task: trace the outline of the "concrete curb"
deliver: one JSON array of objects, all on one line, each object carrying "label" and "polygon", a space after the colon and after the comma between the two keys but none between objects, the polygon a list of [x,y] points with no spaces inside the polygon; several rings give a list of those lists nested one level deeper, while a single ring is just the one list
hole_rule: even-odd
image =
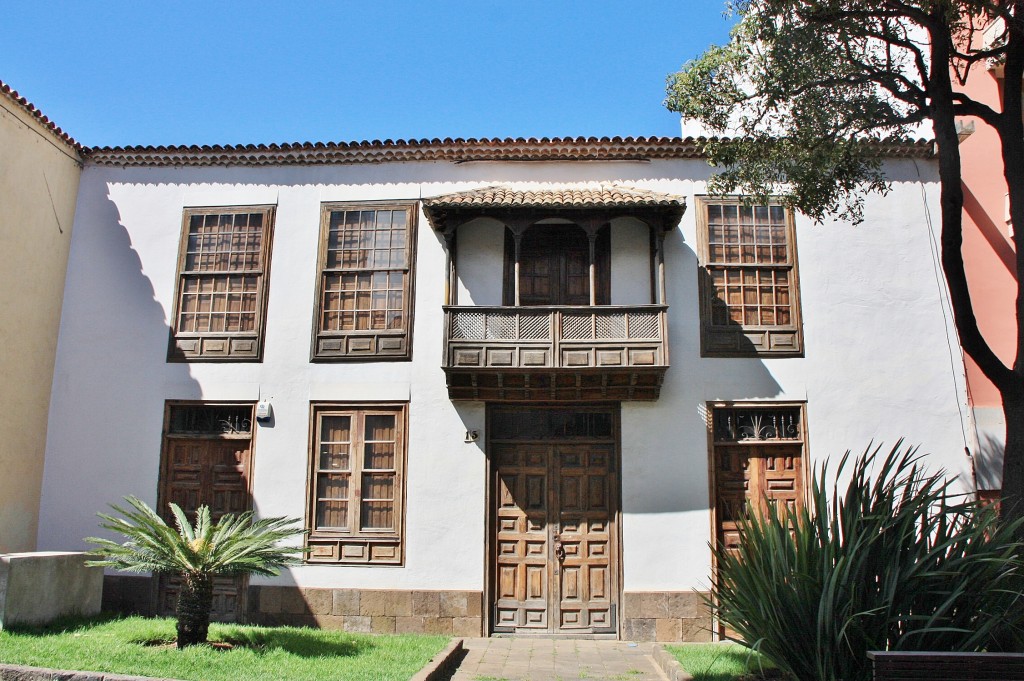
[{"label": "concrete curb", "polygon": [[658,644],[653,644],[652,655],[655,661],[669,680],[670,681],[693,681],[693,676],[683,669],[681,665],[671,654],[666,651]]},{"label": "concrete curb", "polygon": [[7,664],[0,664],[0,681],[175,681],[170,679],[124,675],[104,672],[98,672],[59,670]]},{"label": "concrete curb", "polygon": [[[176,681],[171,679],[125,675],[101,672],[61,670],[6,664],[0,664],[0,681]],[[448,646],[434,657],[418,672],[409,681],[441,681],[449,677],[457,667],[465,652],[462,639],[453,639]]]},{"label": "concrete curb", "polygon": [[458,666],[465,654],[463,639],[458,638],[452,640],[447,647],[430,660],[423,668],[412,677],[409,681],[438,681],[449,678]]}]

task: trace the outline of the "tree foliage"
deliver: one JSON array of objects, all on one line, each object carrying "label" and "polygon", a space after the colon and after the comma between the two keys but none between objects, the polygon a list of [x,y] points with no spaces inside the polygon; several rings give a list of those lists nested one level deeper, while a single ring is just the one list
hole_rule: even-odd
[{"label": "tree foliage", "polygon": [[91,537],[85,540],[97,545],[90,553],[102,557],[89,563],[133,573],[145,572],[179,574],[184,579],[178,605],[178,648],[206,642],[212,603],[213,576],[244,574],[276,575],[282,566],[296,563],[305,549],[281,543],[302,533],[297,520],[281,517],[255,520],[251,511],[236,516],[227,513],[214,524],[208,506],[199,506],[194,527],[177,504],[169,503],[177,528],[172,528],[142,500],[130,495],[126,500],[131,509],[112,506],[123,518],[101,513],[102,528],[126,537],[126,542],[120,543],[107,539]]},{"label": "tree foliage", "polygon": [[[910,650],[989,651],[1018,647],[1024,640],[1024,562],[1016,556],[1021,545],[1013,538],[1020,521],[997,524],[992,510],[975,502],[951,499],[948,480],[923,472],[914,449],[897,444],[888,454],[870,448],[854,460],[848,451],[833,473],[826,462],[814,473],[808,505],[800,510],[768,504],[765,514],[741,521],[738,549],[714,548],[720,574],[709,602],[722,622],[798,681],[870,681],[872,672],[867,650]],[[831,481],[848,473],[849,481],[843,493]]]},{"label": "tree foliage", "polygon": [[[1003,514],[1009,517],[1024,517],[1024,297],[1018,284],[1016,358],[1012,367],[999,360],[980,332],[969,293],[962,254],[962,187],[956,116],[974,116],[998,135],[1012,223],[1024,227],[1024,125],[1022,121],[1021,86],[1024,73],[1024,0],[735,0],[727,9],[739,17],[730,43],[712,48],[669,78],[667,107],[700,122],[715,136],[706,143],[710,160],[718,169],[709,186],[711,193],[742,193],[761,201],[771,194],[817,221],[834,214],[859,223],[864,217],[864,195],[888,189],[881,161],[893,139],[933,134],[939,163],[942,261],[961,344],[1002,395],[1007,427],[1003,481]],[[1003,70],[1003,94],[999,107],[973,99],[958,88],[994,63]],[[1015,232],[1017,281],[1024,279],[1024,255],[1019,228]]]}]

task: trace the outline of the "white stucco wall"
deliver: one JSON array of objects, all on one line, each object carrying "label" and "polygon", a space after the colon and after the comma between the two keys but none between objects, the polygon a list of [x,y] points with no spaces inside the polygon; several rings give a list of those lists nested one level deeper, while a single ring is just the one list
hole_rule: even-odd
[{"label": "white stucco wall", "polygon": [[[278,582],[359,588],[483,589],[486,503],[484,404],[450,402],[440,366],[445,258],[442,241],[420,218],[417,253],[413,362],[309,363],[321,201],[414,199],[498,183],[615,182],[692,198],[703,191],[708,166],[694,160],[641,163],[420,163],[302,168],[87,168],[82,177],[52,402],[39,543],[43,549],[77,549],[96,529],[94,513],[129,493],[155,502],[164,400],[179,398],[218,400],[270,398],[276,423],[255,433],[253,478],[255,507],[260,514],[301,516],[305,507],[310,400],[410,399],[406,521],[406,565],[401,568],[312,566],[295,567]],[[806,357],[794,359],[701,359],[699,352],[695,215],[692,207],[666,242],[672,364],[659,402],[622,404],[622,469],[624,588],[628,591],[686,590],[707,585],[710,531],[707,440],[702,409],[707,400],[807,400],[810,453],[814,459],[904,436],[931,454],[930,460],[957,473],[965,470],[961,430],[962,370],[952,370],[924,217],[925,204],[912,160],[889,163],[896,182],[889,197],[872,200],[863,226],[797,224]],[[277,204],[263,363],[165,363],[181,214],[185,206]],[[493,221],[478,220],[459,234],[460,304],[500,304],[503,232]],[[613,226],[613,303],[647,303],[650,298],[647,230],[627,220]],[[482,432],[476,445],[462,442],[467,428]],[[934,184],[934,168],[918,160],[923,177]],[[925,187],[934,212],[937,195],[931,183]]]},{"label": "white stucco wall", "polygon": [[43,473],[46,427],[64,284],[81,165],[76,151],[12,98],[0,92],[0,415],[0,554],[30,551],[35,548],[40,494]]}]

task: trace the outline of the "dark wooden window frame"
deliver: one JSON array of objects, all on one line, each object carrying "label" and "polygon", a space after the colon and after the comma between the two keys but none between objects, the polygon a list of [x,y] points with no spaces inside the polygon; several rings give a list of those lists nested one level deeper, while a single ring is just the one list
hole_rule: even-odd
[{"label": "dark wooden window frame", "polygon": [[[788,263],[782,264],[710,263],[708,207],[713,205],[730,206],[748,206],[743,197],[721,197],[697,196],[697,236],[700,261],[699,274],[699,291],[701,326],[701,357],[804,357],[802,314],[795,223],[792,211],[785,208],[785,223]],[[753,325],[734,323],[719,325],[713,324],[714,285],[711,280],[711,266],[727,269],[747,269],[762,272],[785,271],[789,273],[790,324]],[[780,206],[778,201],[769,201],[768,206]]]},{"label": "dark wooden window frame", "polygon": [[[261,362],[263,354],[272,245],[276,208],[272,205],[184,207],[179,243],[174,302],[171,318],[167,362],[217,361],[222,362]],[[263,214],[263,222],[259,257],[260,267],[256,270],[228,270],[199,274],[199,270],[189,272],[185,268],[188,252],[190,223],[192,216],[252,214]],[[236,276],[240,274],[258,277],[255,310],[255,328],[251,331],[205,331],[185,332],[179,331],[180,316],[183,312],[182,300],[184,284],[187,279],[200,276],[215,277]]]},{"label": "dark wooden window frame", "polygon": [[[305,526],[308,531],[305,544],[309,550],[305,561],[312,564],[345,565],[404,566],[406,488],[406,476],[408,452],[408,402],[353,403],[315,402],[310,405],[310,426],[307,475],[307,497]],[[393,414],[396,418],[396,438],[394,498],[395,530],[318,530],[315,526],[319,468],[320,420],[322,416],[348,416],[352,419],[350,480],[361,479],[364,465],[355,450],[362,452],[363,438],[357,439],[356,434],[362,432],[362,426],[356,429],[356,419],[373,414]],[[361,483],[353,480],[350,484],[350,502],[361,503]],[[350,522],[353,527],[358,516],[353,514]]]},{"label": "dark wooden window frame", "polygon": [[[417,201],[391,201],[349,202],[331,202],[321,204],[321,218],[311,352],[311,361],[320,362],[369,360],[374,361],[406,361],[412,359],[413,328],[414,324],[415,270],[417,227],[419,211]],[[323,305],[326,277],[333,273],[372,273],[381,272],[400,272],[404,275],[402,328],[381,330],[323,330]],[[331,213],[339,211],[377,211],[382,210],[405,211],[407,215],[406,230],[405,261],[402,267],[368,268],[327,267]]]}]

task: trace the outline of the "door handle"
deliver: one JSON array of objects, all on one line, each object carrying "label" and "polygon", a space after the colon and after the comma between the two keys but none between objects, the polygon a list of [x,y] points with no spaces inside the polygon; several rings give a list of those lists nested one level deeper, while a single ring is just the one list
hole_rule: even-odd
[{"label": "door handle", "polygon": [[560,538],[556,537],[554,541],[555,552],[557,558],[560,562],[564,561],[566,556],[566,552],[564,547],[561,542]]}]

